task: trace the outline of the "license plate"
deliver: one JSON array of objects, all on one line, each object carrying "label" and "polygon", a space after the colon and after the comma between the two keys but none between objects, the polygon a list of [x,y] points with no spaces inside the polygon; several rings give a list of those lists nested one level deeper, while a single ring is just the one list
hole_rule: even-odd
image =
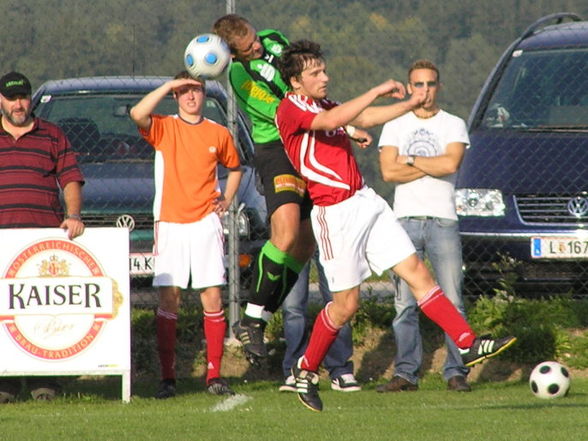
[{"label": "license plate", "polygon": [[153,275],[154,258],[152,253],[131,253],[129,257],[129,271],[131,276],[149,276]]},{"label": "license plate", "polygon": [[531,256],[534,258],[566,259],[571,258],[588,258],[588,238],[556,237],[531,237]]}]

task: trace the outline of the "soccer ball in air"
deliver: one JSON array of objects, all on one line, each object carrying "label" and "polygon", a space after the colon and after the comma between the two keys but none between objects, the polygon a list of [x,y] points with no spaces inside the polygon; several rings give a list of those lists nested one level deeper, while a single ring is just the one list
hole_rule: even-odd
[{"label": "soccer ball in air", "polygon": [[193,76],[208,79],[216,78],[222,74],[228,65],[231,59],[230,51],[227,45],[218,35],[207,33],[199,35],[192,39],[185,49],[184,60],[184,64],[188,72]]},{"label": "soccer ball in air", "polygon": [[539,364],[535,367],[531,373],[529,381],[530,387],[534,395],[540,398],[547,399],[562,397],[567,395],[570,387],[570,375],[568,369],[559,363],[554,361],[547,361]]}]

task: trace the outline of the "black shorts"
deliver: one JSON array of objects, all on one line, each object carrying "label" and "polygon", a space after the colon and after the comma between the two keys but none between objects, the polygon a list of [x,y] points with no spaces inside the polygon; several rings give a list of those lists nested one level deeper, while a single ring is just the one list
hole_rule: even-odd
[{"label": "black shorts", "polygon": [[268,220],[278,207],[287,203],[296,203],[300,205],[301,215],[301,219],[309,219],[312,207],[312,203],[306,189],[306,184],[293,167],[285,152],[281,140],[262,144],[256,144],[254,163],[262,183],[267,207]]}]

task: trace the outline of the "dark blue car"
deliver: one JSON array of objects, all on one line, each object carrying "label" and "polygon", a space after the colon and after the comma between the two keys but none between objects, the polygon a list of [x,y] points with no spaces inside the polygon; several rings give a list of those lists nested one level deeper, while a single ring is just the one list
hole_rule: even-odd
[{"label": "dark blue car", "polygon": [[525,295],[588,294],[588,23],[574,14],[560,13],[540,19],[526,30],[505,52],[488,78],[474,106],[468,122],[471,146],[467,151],[457,180],[457,202],[464,253],[466,292],[491,294],[504,283]]}]

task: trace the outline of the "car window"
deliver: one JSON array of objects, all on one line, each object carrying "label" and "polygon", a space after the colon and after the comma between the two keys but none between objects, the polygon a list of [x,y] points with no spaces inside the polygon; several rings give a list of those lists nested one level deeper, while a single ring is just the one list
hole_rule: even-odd
[{"label": "car window", "polygon": [[511,127],[525,129],[551,129],[588,128],[588,76],[581,73],[588,72],[588,48],[577,49],[546,50],[525,52],[519,50],[514,52],[495,90],[482,119],[482,126],[486,128],[500,128]]},{"label": "car window", "polygon": [[[153,148],[147,144],[139,134],[136,126],[128,115],[129,111],[144,95],[114,94],[96,94],[94,95],[83,95],[43,96],[35,109],[35,114],[60,126],[65,132],[73,147],[79,153],[79,162],[134,161],[151,161],[154,155]],[[226,126],[226,114],[217,99],[208,97],[203,108],[203,116]],[[155,112],[159,114],[177,114],[177,103],[170,95],[160,102]]]}]

